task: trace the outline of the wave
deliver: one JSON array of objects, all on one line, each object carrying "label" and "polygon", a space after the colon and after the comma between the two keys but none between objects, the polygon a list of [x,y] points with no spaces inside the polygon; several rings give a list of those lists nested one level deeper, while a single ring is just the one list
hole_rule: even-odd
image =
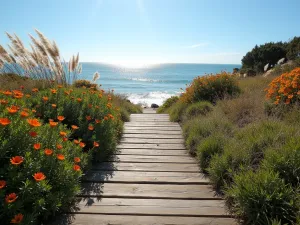
[{"label": "wave", "polygon": [[165,100],[173,96],[179,96],[180,94],[180,92],[174,92],[172,93],[168,92],[164,92],[156,91],[158,92],[140,93],[132,93],[127,95],[128,99],[133,103],[136,104],[140,104],[144,106],[150,107],[152,103],[159,105],[159,106],[162,105]]}]

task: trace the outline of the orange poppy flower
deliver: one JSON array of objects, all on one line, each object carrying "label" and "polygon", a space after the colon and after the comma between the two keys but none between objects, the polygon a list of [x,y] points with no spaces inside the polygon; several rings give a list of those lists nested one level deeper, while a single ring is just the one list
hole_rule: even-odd
[{"label": "orange poppy flower", "polygon": [[86,94],[86,92],[82,92],[82,94]]},{"label": "orange poppy flower", "polygon": [[98,143],[94,141],[93,144],[94,147],[99,147],[99,143]]},{"label": "orange poppy flower", "polygon": [[57,159],[62,161],[63,160],[65,159],[65,156],[61,154],[57,154]]},{"label": "orange poppy flower", "polygon": [[63,131],[60,131],[60,136],[64,137],[67,136],[67,133]]},{"label": "orange poppy flower", "polygon": [[82,170],[81,169],[79,165],[74,165],[73,168],[73,170],[78,171]]},{"label": "orange poppy flower", "polygon": [[68,141],[68,138],[67,137],[63,137],[62,139],[64,142]]},{"label": "orange poppy flower", "polygon": [[13,97],[17,99],[21,99],[24,95],[21,91],[17,90],[15,90],[13,91],[14,95]]},{"label": "orange poppy flower", "polygon": [[50,99],[48,97],[44,97],[42,98],[44,102],[48,101]]},{"label": "orange poppy flower", "polygon": [[96,119],[95,120],[96,124],[99,124],[101,121],[102,120]]},{"label": "orange poppy flower", "polygon": [[50,105],[53,107],[51,108],[56,108],[58,106],[55,104]]},{"label": "orange poppy flower", "polygon": [[10,223],[14,224],[18,224],[22,222],[23,218],[23,214],[19,213],[20,214],[15,215],[13,219],[12,219]]},{"label": "orange poppy flower", "polygon": [[0,118],[0,123],[2,126],[6,126],[10,124],[12,122],[7,118]]},{"label": "orange poppy flower", "polygon": [[8,108],[7,109],[10,114],[16,114],[14,113],[18,112],[19,108],[16,106],[10,106],[12,107]]},{"label": "orange poppy flower", "polygon": [[6,181],[4,180],[0,180],[0,189],[4,188],[6,185]]},{"label": "orange poppy flower", "polygon": [[81,143],[77,140],[75,139],[74,139],[74,143],[77,144]]},{"label": "orange poppy flower", "polygon": [[29,94],[24,95],[27,97],[25,98],[30,98],[32,96]]},{"label": "orange poppy flower", "polygon": [[56,87],[61,88],[63,87],[63,85],[59,85]]},{"label": "orange poppy flower", "polygon": [[11,164],[15,165],[19,165],[24,161],[23,157],[19,156],[14,156],[16,157],[12,157],[10,160]]},{"label": "orange poppy flower", "polygon": [[56,94],[57,92],[57,90],[55,89],[50,89],[52,94]]},{"label": "orange poppy flower", "polygon": [[8,101],[4,99],[1,99],[0,102],[1,105],[5,105],[8,104]]},{"label": "orange poppy flower", "polygon": [[34,147],[35,150],[39,150],[41,147],[41,143],[35,143],[33,147]]},{"label": "orange poppy flower", "polygon": [[91,131],[95,130],[93,129],[95,128],[91,125],[87,127],[89,128],[88,129]]},{"label": "orange poppy flower", "polygon": [[27,119],[27,121],[31,127],[37,127],[41,126],[41,124],[38,119]]},{"label": "orange poppy flower", "polygon": [[12,92],[8,91],[5,91],[3,94],[7,96],[13,95],[12,94]]},{"label": "orange poppy flower", "polygon": [[34,109],[31,110],[33,111],[31,112],[36,113],[36,110]]},{"label": "orange poppy flower", "polygon": [[63,116],[59,116],[56,118],[60,121],[62,121],[66,118]]},{"label": "orange poppy flower", "polygon": [[53,122],[55,120],[51,119],[48,119],[49,122]]},{"label": "orange poppy flower", "polygon": [[84,148],[86,144],[84,142],[80,142],[79,145],[81,148]]},{"label": "orange poppy flower", "polygon": [[104,118],[104,120],[108,120],[109,119],[106,115]]},{"label": "orange poppy flower", "polygon": [[88,107],[91,108],[92,108],[92,104],[88,104]]},{"label": "orange poppy flower", "polygon": [[33,175],[33,176],[36,181],[39,182],[46,179],[46,175],[45,177],[44,173],[40,172],[36,173]]},{"label": "orange poppy flower", "polygon": [[86,116],[86,120],[90,121],[92,119],[91,116]]},{"label": "orange poppy flower", "polygon": [[75,163],[78,163],[82,160],[78,157],[75,157],[74,160]]},{"label": "orange poppy flower", "polygon": [[53,150],[46,148],[44,152],[47,156],[49,156],[53,154]]},{"label": "orange poppy flower", "polygon": [[28,113],[24,111],[23,111],[19,114],[22,115],[20,116],[24,118],[29,116],[29,113]]},{"label": "orange poppy flower", "polygon": [[80,98],[75,99],[78,101],[76,102],[81,102],[83,100]]},{"label": "orange poppy flower", "polygon": [[73,125],[70,127],[74,130],[80,129],[79,128],[79,127],[75,125]]},{"label": "orange poppy flower", "polygon": [[70,93],[66,91],[64,91],[65,96],[66,95],[69,95]]},{"label": "orange poppy flower", "polygon": [[37,136],[37,132],[33,131],[29,132],[29,135],[32,137],[36,137]]},{"label": "orange poppy flower", "polygon": [[100,107],[99,106],[95,106],[95,108],[99,109]]},{"label": "orange poppy flower", "polygon": [[58,124],[58,122],[49,121],[51,122],[49,122],[51,128],[52,127],[56,127]]},{"label": "orange poppy flower", "polygon": [[15,202],[18,197],[16,194],[17,193],[11,193],[8,195],[6,195],[5,199],[6,203],[9,203],[7,204]]},{"label": "orange poppy flower", "polygon": [[32,91],[33,92],[35,93],[39,91],[38,88],[33,88]]},{"label": "orange poppy flower", "polygon": [[56,145],[57,149],[61,150],[63,147],[61,144],[58,144]]}]

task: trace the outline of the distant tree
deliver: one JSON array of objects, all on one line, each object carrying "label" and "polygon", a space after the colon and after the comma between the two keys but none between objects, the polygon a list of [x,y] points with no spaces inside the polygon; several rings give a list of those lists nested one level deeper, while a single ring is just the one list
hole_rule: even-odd
[{"label": "distant tree", "polygon": [[238,68],[234,68],[233,70],[233,74],[234,74],[238,73],[240,69]]},{"label": "distant tree", "polygon": [[287,57],[289,60],[293,60],[300,56],[300,37],[294,37],[291,41],[287,43]]},{"label": "distant tree", "polygon": [[256,45],[253,49],[244,56],[242,60],[242,71],[245,71],[251,69],[258,73],[259,73],[263,72],[264,68],[265,65],[269,63],[271,65],[275,65],[279,59],[286,57],[286,43],[279,42],[275,43],[271,42],[258,46]]}]

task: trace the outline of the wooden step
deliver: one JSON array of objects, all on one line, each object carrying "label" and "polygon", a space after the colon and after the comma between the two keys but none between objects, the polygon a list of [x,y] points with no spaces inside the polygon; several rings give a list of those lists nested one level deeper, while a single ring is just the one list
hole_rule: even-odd
[{"label": "wooden step", "polygon": [[[234,220],[235,219],[227,218],[199,217],[188,217],[166,216],[152,216],[120,215],[119,216],[113,215],[109,215],[99,214],[101,215],[93,214],[86,215],[84,214],[76,214],[75,218],[71,219],[73,225],[238,225]],[[61,223],[55,221],[54,223],[48,225],[56,225]]]},{"label": "wooden step", "polygon": [[117,162],[136,162],[145,163],[149,162],[154,163],[152,162],[159,163],[190,163],[195,164],[196,162],[196,160],[192,158],[188,155],[180,156],[165,156],[161,155],[157,156],[133,155],[114,155],[116,156],[111,159],[108,161]]},{"label": "wooden step", "polygon": [[144,144],[140,143],[136,144],[132,143],[122,143],[117,146],[118,149],[124,148],[129,149],[141,149],[145,148],[150,149],[177,149],[184,150],[185,148],[186,147],[182,144],[172,144]]},{"label": "wooden step", "polygon": [[199,173],[200,170],[197,164],[189,164],[169,163],[155,163],[157,162],[151,163],[135,163],[115,162],[104,162],[104,163],[93,165],[93,169],[108,171],[116,170],[123,171],[145,171],[150,172],[148,171],[173,172],[192,172]]},{"label": "wooden step", "polygon": [[134,184],[122,183],[105,183],[105,186],[101,183],[83,183],[82,186],[81,196],[100,197],[105,197],[118,198],[116,197],[125,198],[147,198],[170,199],[220,199],[220,197],[215,195],[215,193],[209,185],[177,185],[171,184],[167,185],[147,184],[140,184],[132,183]]},{"label": "wooden step", "polygon": [[155,172],[127,171],[106,171],[90,170],[88,174],[84,176],[83,181],[88,182],[95,182],[102,183],[100,182],[113,183],[132,183],[167,184],[209,184],[209,180],[202,175],[203,174],[197,173],[193,173],[183,172],[185,173],[177,172]]},{"label": "wooden step", "polygon": [[144,149],[118,149],[118,152],[115,154],[124,155],[141,155],[156,156],[160,155],[165,156],[189,156],[186,150],[170,150],[172,149],[164,150]]},{"label": "wooden step", "polygon": [[136,144],[134,143],[149,144],[178,144],[176,143],[182,144],[184,143],[184,139],[183,138],[171,139],[170,138],[164,139],[145,138],[135,138],[132,137],[128,138],[122,138],[120,141],[121,144],[126,143],[131,143]]}]

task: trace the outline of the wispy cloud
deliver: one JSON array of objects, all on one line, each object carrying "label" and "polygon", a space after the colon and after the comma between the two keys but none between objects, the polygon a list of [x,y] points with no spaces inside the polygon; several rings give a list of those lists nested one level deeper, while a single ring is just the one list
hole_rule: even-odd
[{"label": "wispy cloud", "polygon": [[193,48],[204,47],[209,45],[209,43],[205,42],[201,43],[200,43],[188,46],[185,46],[185,48]]}]

